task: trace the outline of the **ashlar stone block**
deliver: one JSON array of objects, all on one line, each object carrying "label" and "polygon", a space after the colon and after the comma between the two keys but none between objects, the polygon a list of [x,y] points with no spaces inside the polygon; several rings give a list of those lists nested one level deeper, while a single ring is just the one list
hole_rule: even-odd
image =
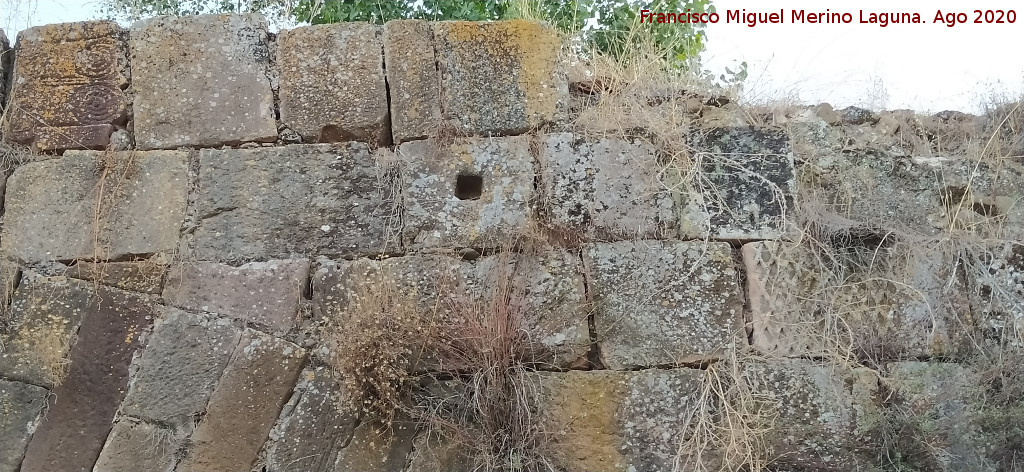
[{"label": "ashlar stone block", "polygon": [[723,240],[742,241],[779,238],[787,228],[787,222],[791,220],[794,206],[795,182],[794,160],[786,133],[780,130],[751,130],[735,128],[717,128],[696,132],[690,138],[695,151],[691,158],[702,172],[681,192],[682,202],[678,205],[680,236],[686,238],[710,238]]},{"label": "ashlar stone block", "polygon": [[595,327],[603,361],[608,368],[619,369],[672,365],[716,358],[742,338],[743,297],[729,244],[698,241],[681,242],[644,240],[588,244],[584,246],[583,256],[595,304]]},{"label": "ashlar stone block", "polygon": [[896,245],[882,248],[872,243],[866,247],[845,243],[838,249],[825,243],[819,250],[796,243],[765,241],[743,245],[742,255],[747,275],[747,290],[750,303],[751,344],[758,349],[775,355],[816,357],[853,350],[863,355],[879,358],[891,357],[908,358],[965,354],[975,350],[974,330],[976,321],[967,315],[968,295],[956,272],[958,263],[956,256],[938,247]]},{"label": "ashlar stone block", "polygon": [[538,373],[534,375],[536,389],[535,408],[540,430],[547,432],[544,452],[558,470],[575,471],[638,471],[649,472],[671,470],[680,453],[680,445],[690,432],[690,419],[701,406],[698,399],[705,372],[695,369],[652,369],[634,372],[594,371],[572,371],[564,373]]},{"label": "ashlar stone block", "polygon": [[0,450],[0,472],[17,472],[22,461],[28,443],[43,414],[46,403],[47,390],[40,387],[20,382],[9,381],[0,379],[0,438],[4,438],[4,446]]},{"label": "ashlar stone block", "polygon": [[[564,119],[568,98],[568,84],[558,61],[562,43],[555,30],[539,22],[512,20],[492,22],[448,21],[433,23],[434,44],[441,86],[441,108],[445,122],[460,133],[475,135],[506,135],[519,134],[546,124]],[[428,48],[428,44],[420,44],[419,48]]]},{"label": "ashlar stone block", "polygon": [[434,33],[430,22],[422,20],[394,20],[386,23],[383,28],[383,39],[387,79],[390,91],[391,119],[393,140],[396,144],[408,141],[428,138],[437,132],[442,122],[440,95],[440,83],[434,47]]},{"label": "ashlar stone block", "polygon": [[273,96],[270,79],[270,53],[266,20],[259,14],[225,15],[161,16],[138,22],[131,27],[129,44],[132,61],[134,128],[137,147],[142,150],[187,147],[211,147],[249,142],[274,142],[277,138]]},{"label": "ashlar stone block", "polygon": [[530,214],[529,204],[534,192],[534,164],[528,136],[495,138],[470,138],[450,145],[429,139],[402,144],[398,150],[407,181],[404,199],[405,220],[403,241],[408,249],[447,247],[494,248],[512,244],[526,230]]},{"label": "ashlar stone block", "polygon": [[852,370],[808,360],[775,358],[761,361],[749,361],[741,365],[740,377],[752,393],[757,391],[757,399],[746,405],[754,419],[750,425],[756,427],[772,422],[763,437],[768,450],[772,451],[768,459],[782,470],[807,470],[840,471],[849,470],[850,464],[867,463],[875,459],[876,451],[865,451],[865,445],[876,439],[878,423],[882,416],[876,399],[879,394],[878,372],[865,368]]},{"label": "ashlar stone block", "polygon": [[122,417],[113,427],[95,465],[91,470],[95,472],[131,472],[143,470],[154,472],[172,472],[175,464],[175,453],[185,438],[173,431],[160,426],[129,418]]},{"label": "ashlar stone block", "polygon": [[86,22],[54,24],[26,29],[19,34],[4,133],[4,140],[30,145],[41,151],[56,151],[70,149],[106,149],[114,130],[125,126],[128,120],[129,100],[125,93],[129,80],[124,31],[114,21],[91,21]]},{"label": "ashlar stone block", "polygon": [[361,141],[384,145],[391,143],[387,88],[385,84],[381,27],[363,22],[346,22],[326,25],[316,25],[282,31],[278,37],[278,66],[280,73],[280,105],[281,123],[299,134],[306,143],[349,141]]},{"label": "ashlar stone block", "polygon": [[305,350],[289,342],[255,331],[246,329],[207,406],[205,415],[190,439],[192,447],[176,469],[198,472],[212,472],[230,470],[251,470],[283,406],[292,392],[306,359]]},{"label": "ashlar stone block", "polygon": [[[385,310],[420,326],[401,326],[412,338],[396,340],[426,347],[416,350],[421,355],[411,361],[415,370],[439,370],[465,368],[463,358],[446,354],[487,344],[491,341],[474,338],[471,332],[479,334],[481,327],[493,327],[508,323],[526,332],[520,348],[524,361],[553,368],[565,368],[586,355],[590,344],[583,274],[572,254],[552,251],[537,255],[515,255],[508,253],[485,257],[473,263],[439,255],[409,256],[378,261],[363,260],[328,262],[318,271],[313,280],[314,311],[318,316],[327,318],[342,329],[377,329],[373,319],[359,319],[375,309]],[[430,339],[413,339],[426,332]]]},{"label": "ashlar stone block", "polygon": [[940,362],[898,362],[887,364],[890,385],[895,391],[894,400],[903,408],[914,413],[919,430],[919,440],[935,446],[934,454],[946,470],[995,470],[1012,469],[1020,439],[1007,439],[1017,437],[1013,427],[1007,428],[1014,418],[1020,418],[1019,399],[1013,398],[1009,404],[1001,403],[986,386],[985,374],[963,364]]},{"label": "ashlar stone block", "polygon": [[276,148],[207,150],[200,151],[199,185],[196,194],[198,220],[194,235],[194,251],[196,259],[214,261],[234,261],[288,257],[292,254],[314,254],[328,256],[364,256],[379,255],[400,250],[399,234],[401,209],[399,197],[397,163],[381,154],[371,154],[365,144],[351,142],[343,144],[294,145]]},{"label": "ashlar stone block", "polygon": [[662,167],[653,144],[639,139],[605,138],[590,140],[567,133],[544,135],[541,159],[542,198],[545,203],[545,214],[550,225],[558,231],[592,240],[627,239],[658,239],[674,236],[675,228],[671,183],[659,181]]},{"label": "ashlar stone block", "polygon": [[13,295],[10,310],[13,319],[17,320],[16,329],[3,339],[4,350],[0,354],[0,375],[9,379],[49,388],[59,385],[67,375],[70,362],[69,354],[77,339],[76,335],[95,294],[84,283],[61,277],[47,278],[35,276],[24,278]]},{"label": "ashlar stone block", "polygon": [[299,304],[307,285],[310,261],[303,259],[247,263],[238,267],[206,262],[187,262],[173,265],[168,273],[167,284],[163,296],[167,304],[189,310],[206,311],[260,324],[277,331],[286,331],[294,325]]},{"label": "ashlar stone block", "polygon": [[187,153],[174,151],[101,153],[92,151],[69,151],[62,158],[30,163],[19,167],[8,180],[5,217],[0,245],[4,252],[24,262],[78,259],[108,260],[134,255],[165,253],[175,251],[184,218],[188,185]]},{"label": "ashlar stone block", "polygon": [[130,291],[153,294],[159,294],[162,289],[166,265],[158,260],[143,260],[141,261],[115,262],[101,262],[79,261],[68,269],[67,275],[74,278],[93,281],[103,284]]},{"label": "ashlar stone block", "polygon": [[358,414],[343,413],[339,407],[346,399],[344,388],[329,367],[306,368],[301,377],[292,397],[282,410],[282,415],[271,434],[271,442],[267,449],[267,472],[333,472],[341,450],[346,447],[352,447],[351,441],[358,422]]},{"label": "ashlar stone block", "polygon": [[128,391],[120,410],[121,414],[159,424],[178,427],[188,425],[204,411],[217,384],[241,338],[241,330],[226,319],[200,314],[192,314],[166,307],[164,315],[156,324],[146,347],[137,363]]}]

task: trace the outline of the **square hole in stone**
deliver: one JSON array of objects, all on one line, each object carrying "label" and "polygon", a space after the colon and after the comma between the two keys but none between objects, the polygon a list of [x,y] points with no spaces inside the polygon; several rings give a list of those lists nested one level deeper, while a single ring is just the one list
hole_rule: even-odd
[{"label": "square hole in stone", "polygon": [[481,197],[483,190],[483,181],[482,176],[469,174],[458,174],[456,181],[455,196],[461,200],[475,200]]}]

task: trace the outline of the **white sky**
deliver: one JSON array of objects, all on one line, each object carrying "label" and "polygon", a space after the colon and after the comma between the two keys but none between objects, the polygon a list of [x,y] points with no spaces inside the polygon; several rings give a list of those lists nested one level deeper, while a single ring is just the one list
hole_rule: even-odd
[{"label": "white sky", "polygon": [[[910,108],[920,111],[959,110],[978,113],[982,102],[994,96],[1021,97],[1024,89],[1024,54],[1019,50],[1024,43],[1024,3],[1016,0],[986,0],[971,2],[947,0],[912,1],[900,0],[860,0],[856,2],[811,0],[718,0],[713,3],[722,18],[719,24],[709,25],[707,50],[704,59],[709,69],[714,71],[746,59],[750,69],[746,96],[748,100],[795,99],[805,103],[829,102],[835,106],[862,105],[887,109]],[[1011,8],[1019,4],[1017,22],[1013,24],[959,24],[951,28],[932,22],[937,11],[967,13],[968,22],[974,21],[973,10]],[[741,24],[724,24],[726,9],[745,9],[749,11],[785,11],[786,24],[766,24],[751,28]],[[791,24],[790,10],[822,11],[826,9],[853,14],[852,24]],[[883,27],[859,23],[860,10],[868,17],[870,12],[919,12],[925,24],[902,24]]]},{"label": "white sky", "polygon": [[[1019,9],[1019,17],[1014,24],[959,24],[952,28],[932,23],[936,11],[966,13],[970,23],[974,18],[973,9],[1010,9],[1017,0],[985,0],[974,2],[955,0],[908,1],[904,0],[860,0],[856,2],[812,0],[713,0],[721,19],[719,24],[708,25],[707,51],[703,57],[707,68],[716,73],[745,60],[750,67],[744,97],[750,101],[789,100],[804,103],[831,102],[836,108],[853,105],[892,109],[909,108],[924,112],[951,109],[980,113],[982,102],[993,97],[1021,97],[1024,93],[1024,54],[1019,51],[1024,42],[1024,4]],[[16,32],[26,27],[51,23],[95,19],[98,15],[96,1],[70,0],[0,0],[0,24],[13,42]],[[742,24],[725,24],[725,11],[736,9],[761,12],[784,11],[786,24],[762,24],[752,28]],[[871,12],[919,12],[925,24],[880,26],[858,23],[861,9],[866,17]],[[853,24],[791,24],[790,10],[823,11],[852,13]]]}]

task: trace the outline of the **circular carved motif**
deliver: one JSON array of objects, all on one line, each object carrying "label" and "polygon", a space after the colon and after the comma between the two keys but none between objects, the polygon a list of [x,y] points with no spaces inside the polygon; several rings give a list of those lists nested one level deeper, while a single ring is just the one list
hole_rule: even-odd
[{"label": "circular carved motif", "polygon": [[120,114],[123,108],[121,91],[112,86],[97,84],[89,84],[77,87],[73,90],[69,98],[69,105],[74,115],[81,124],[109,123],[115,120]]},{"label": "circular carved motif", "polygon": [[116,58],[117,52],[116,46],[108,40],[102,39],[88,40],[83,48],[75,54],[75,69],[78,73],[87,77],[96,78],[108,76],[115,72],[117,64]]}]

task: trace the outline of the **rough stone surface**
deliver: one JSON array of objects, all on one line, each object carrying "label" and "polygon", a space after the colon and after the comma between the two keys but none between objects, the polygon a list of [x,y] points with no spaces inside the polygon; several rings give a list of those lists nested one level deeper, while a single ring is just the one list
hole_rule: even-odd
[{"label": "rough stone surface", "polygon": [[252,330],[246,330],[208,404],[205,415],[191,438],[192,448],[178,466],[177,470],[208,472],[231,470],[250,470],[264,444],[283,406],[291,393],[305,362],[306,351],[293,344]]},{"label": "rough stone surface", "polygon": [[98,263],[86,261],[79,261],[68,269],[67,275],[74,278],[93,281],[130,291],[153,294],[159,294],[162,289],[166,264],[153,260],[145,261],[119,262]]},{"label": "rough stone surface", "polygon": [[300,300],[307,285],[310,261],[303,259],[247,263],[239,267],[207,262],[186,262],[173,265],[168,273],[166,288],[163,295],[165,303],[185,309],[211,312],[263,325],[277,331],[286,331],[294,325]]},{"label": "rough stone surface", "polygon": [[88,22],[53,24],[26,29],[18,35],[17,58],[11,81],[11,96],[4,132],[4,140],[32,145],[39,151],[54,151],[68,149],[106,149],[115,126],[122,127],[128,122],[129,100],[124,91],[129,83],[124,31],[113,21],[92,21]]},{"label": "rough stone surface", "polygon": [[121,414],[161,424],[181,426],[189,424],[203,412],[241,337],[241,331],[226,320],[205,315],[191,314],[173,309],[166,309],[165,315],[156,325],[146,348],[137,362],[129,389],[121,408]]},{"label": "rough stone surface", "polygon": [[644,238],[657,239],[674,236],[676,226],[670,184],[658,181],[661,167],[653,145],[640,139],[627,140],[616,138],[589,140],[567,133],[545,135],[541,161],[542,197],[548,222],[555,230],[599,240]]},{"label": "rough stone surface", "polygon": [[5,84],[0,86],[0,112],[7,106],[6,93],[6,75],[8,70],[8,66],[12,61],[13,54],[9,49],[10,46],[9,41],[4,31],[0,28],[0,84]]},{"label": "rough stone surface", "polygon": [[554,30],[538,22],[513,20],[493,22],[470,22],[462,21],[438,22],[433,24],[437,62],[441,85],[441,107],[445,121],[459,133],[477,135],[502,135],[519,134],[542,125],[564,119],[568,98],[568,86],[559,61],[561,40]]},{"label": "rough stone surface", "polygon": [[329,368],[317,367],[305,370],[289,402],[284,406],[281,416],[270,436],[272,442],[268,448],[267,461],[267,472],[333,472],[341,450],[350,444],[358,419],[357,415],[341,413],[339,407],[344,399],[344,391]]},{"label": "rough stone surface", "polygon": [[692,369],[671,369],[630,372],[598,371],[536,374],[537,416],[542,431],[549,432],[550,443],[544,445],[545,451],[558,470],[604,472],[633,470],[647,472],[673,470],[673,463],[679,453],[679,446],[688,431],[687,422],[698,407],[698,398],[704,371]]},{"label": "rough stone surface", "polygon": [[195,233],[195,255],[199,260],[229,261],[287,257],[292,253],[334,256],[363,256],[394,252],[399,250],[400,200],[396,193],[397,168],[395,163],[371,154],[364,143],[349,143],[338,145],[296,145],[270,149],[203,150],[200,154],[199,188],[196,194],[199,221]]},{"label": "rough stone surface", "polygon": [[[328,320],[332,325],[354,329],[373,329],[374,320],[367,319],[367,315],[375,316],[376,307],[414,320],[429,332],[435,322],[453,318],[451,308],[441,300],[445,291],[459,290],[468,284],[460,260],[440,255],[417,255],[381,260],[358,259],[351,261],[321,261],[321,267],[313,276],[312,285],[314,314],[316,318]],[[409,361],[415,367],[444,369],[451,367],[435,357],[437,348],[427,346]],[[416,332],[416,326],[402,326],[408,331],[394,333],[400,337],[390,342],[410,342],[403,337]],[[355,308],[364,306],[375,307],[368,310]],[[372,333],[377,337],[388,333]],[[340,341],[344,343],[344,335]]]},{"label": "rough stone surface", "polygon": [[158,472],[172,472],[174,467],[174,454],[182,442],[173,432],[159,426],[127,418],[121,418],[113,427],[102,451],[92,471],[97,472],[133,472],[137,471]]},{"label": "rough stone surface", "polygon": [[[124,396],[128,384],[129,364],[156,316],[152,300],[136,294],[100,286],[83,309],[86,313],[78,332],[79,342],[75,343],[70,354],[71,362],[67,377],[54,391],[44,419],[30,441],[21,472],[48,472],[56,470],[91,470],[99,455],[113,422],[116,411]],[[76,283],[89,286],[86,282]]]},{"label": "rough stone surface", "polygon": [[385,145],[390,143],[388,96],[385,81],[381,34],[381,27],[364,22],[347,22],[327,25],[317,25],[282,31],[278,37],[278,67],[280,71],[280,105],[281,123],[299,134],[305,142],[361,141]]},{"label": "rough stone surface", "polygon": [[[977,322],[966,315],[966,293],[955,272],[957,262],[953,255],[940,249],[893,247],[878,247],[873,243],[859,249],[854,245],[821,256],[798,244],[768,241],[743,245],[742,254],[747,273],[747,290],[750,301],[752,345],[762,351],[785,356],[819,356],[845,349],[852,349],[862,355],[878,358],[895,355],[905,357],[952,355],[972,349],[975,341],[971,337]],[[830,264],[840,264],[834,271],[821,270]]]},{"label": "rough stone surface", "polygon": [[544,368],[565,368],[585,357],[590,347],[588,319],[589,307],[585,292],[585,278],[578,256],[572,253],[552,250],[536,255],[498,255],[481,258],[473,265],[463,262],[463,271],[470,270],[468,278],[476,283],[474,294],[484,306],[509,294],[511,312],[521,315],[521,328],[526,331],[525,352],[526,360]]},{"label": "rough stone surface", "polygon": [[350,442],[339,454],[337,462],[333,470],[337,472],[387,472],[403,470],[408,461],[408,457],[411,452],[416,431],[416,423],[402,419],[398,419],[390,426],[368,421],[361,422],[354,432]]},{"label": "rough stone surface", "polygon": [[985,342],[992,343],[1014,348],[1024,348],[1024,339],[1020,338],[1024,330],[1024,248],[1014,242],[1007,242],[977,251],[967,259],[967,283],[970,311],[977,319],[979,329]]},{"label": "rough stone surface", "polygon": [[413,450],[409,457],[408,466],[404,472],[471,472],[475,470],[464,446],[435,434],[426,433],[418,435],[413,444]]},{"label": "rough stone surface", "polygon": [[737,128],[717,128],[692,134],[691,138],[703,173],[695,187],[682,195],[679,224],[682,237],[698,238],[708,235],[716,239],[739,240],[773,239],[780,237],[786,229],[786,222],[792,219],[795,189],[794,159],[786,133],[780,130],[749,130]]},{"label": "rough stone surface", "polygon": [[472,138],[447,146],[429,139],[401,144],[398,150],[406,178],[404,240],[406,247],[414,249],[437,247],[497,247],[508,245],[526,230],[530,212],[529,203],[533,195],[534,167],[527,136],[498,138]]},{"label": "rough stone surface", "polygon": [[811,361],[794,359],[773,359],[766,362],[748,362],[741,367],[743,379],[751,390],[759,395],[755,408],[761,408],[765,418],[774,417],[771,428],[764,439],[772,452],[771,462],[783,470],[804,470],[841,471],[850,470],[848,465],[858,463],[858,454],[878,420],[878,412],[874,398],[878,393],[878,378],[876,373],[867,369],[849,371]]},{"label": "rough stone surface", "polygon": [[[526,332],[524,351],[526,361],[554,368],[564,368],[585,355],[589,348],[588,308],[585,299],[583,274],[575,257],[567,253],[552,251],[536,256],[503,254],[482,258],[475,263],[463,262],[447,256],[410,256],[379,261],[362,260],[330,262],[323,265],[313,278],[314,309],[317,314],[337,322],[339,326],[351,326],[352,307],[358,304],[375,306],[382,303],[395,304],[391,311],[414,310],[420,322],[430,325],[436,324],[447,332],[468,333],[466,316],[471,313],[496,314],[506,313],[501,307],[509,307],[508,313],[518,318],[519,327]],[[439,345],[426,347],[417,369],[448,369],[461,367],[451,363],[459,360],[436,357],[451,346]],[[442,343],[472,340],[461,335],[443,337]],[[514,301],[506,306],[503,297],[508,297]],[[494,323],[483,318],[482,323]]]},{"label": "rough stone surface", "polygon": [[8,181],[6,208],[0,246],[4,252],[26,262],[85,258],[105,260],[129,256],[173,251],[176,247],[185,212],[187,188],[187,156],[185,152],[105,153],[90,151],[70,151],[58,159],[29,163],[18,168]]},{"label": "rough stone surface", "polygon": [[277,138],[273,97],[269,75],[270,54],[266,21],[260,14],[241,15],[161,16],[139,22],[132,26],[129,40],[132,62],[132,85],[134,92],[134,127],[138,149],[166,149],[182,147],[209,147],[250,142],[274,142]]},{"label": "rough stone surface", "polygon": [[595,327],[604,364],[614,369],[668,365],[711,358],[732,347],[742,332],[743,297],[729,245],[725,243],[641,241],[585,244],[583,255],[595,304]]},{"label": "rough stone surface", "polygon": [[46,403],[47,390],[33,385],[0,379],[0,438],[3,438],[4,445],[0,450],[0,472],[18,472],[26,448],[30,438],[38,423]]},{"label": "rough stone surface", "polygon": [[8,332],[7,328],[16,321],[11,312],[11,305],[10,303],[14,293],[20,282],[22,274],[21,267],[16,263],[0,256],[0,333]]},{"label": "rough stone surface", "polygon": [[395,20],[385,23],[383,30],[383,42],[387,79],[390,91],[391,121],[393,139],[396,144],[407,141],[426,138],[437,132],[442,121],[440,97],[440,84],[435,55],[433,29],[429,21],[417,20]]},{"label": "rough stone surface", "polygon": [[[913,420],[917,421],[921,438],[938,449],[934,455],[941,461],[942,470],[996,470],[986,456],[986,449],[997,449],[1003,447],[1002,441],[995,441],[986,437],[982,428],[982,415],[985,402],[983,381],[980,375],[970,368],[953,363],[925,362],[900,362],[887,365],[892,384],[903,403],[902,407],[914,412]],[[1001,408],[995,404],[990,408]]]},{"label": "rough stone surface", "polygon": [[4,338],[5,349],[0,355],[0,375],[8,379],[17,380],[44,387],[51,388],[61,382],[66,375],[69,362],[67,356],[75,342],[77,333],[94,295],[84,283],[60,277],[49,278],[33,277],[22,281],[13,297],[10,310],[15,323],[15,330]]}]

